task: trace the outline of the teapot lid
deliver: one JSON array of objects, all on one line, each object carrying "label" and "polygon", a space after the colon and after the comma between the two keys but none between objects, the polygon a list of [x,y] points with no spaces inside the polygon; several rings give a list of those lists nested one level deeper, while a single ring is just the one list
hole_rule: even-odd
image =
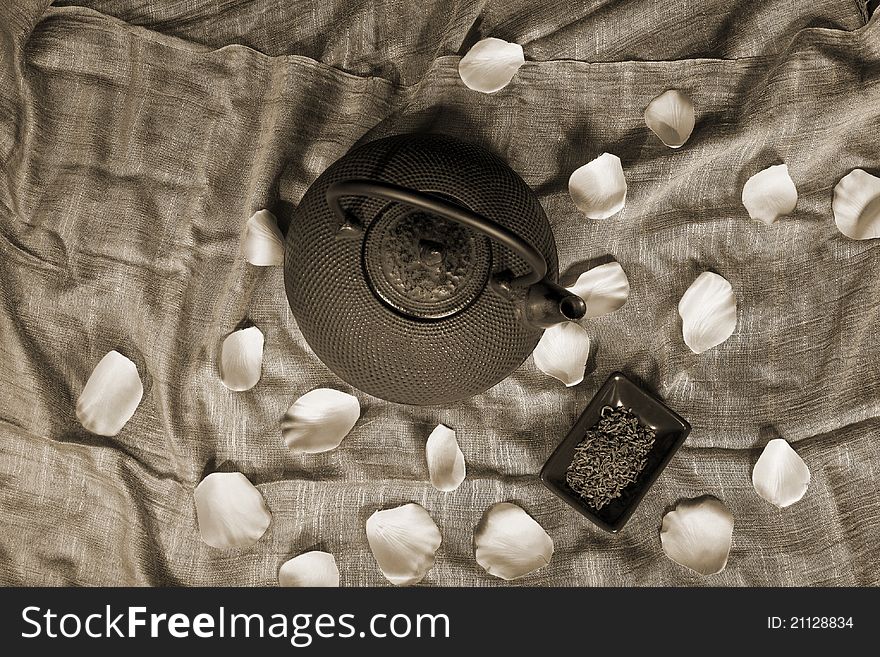
[{"label": "teapot lid", "polygon": [[363,242],[363,267],[368,283],[381,299],[405,316],[421,320],[439,319],[453,315],[467,307],[482,293],[488,282],[492,263],[491,243],[487,237],[457,223],[427,212],[398,203],[389,205],[368,225]]},{"label": "teapot lid", "polygon": [[540,338],[541,330],[523,321],[521,310],[510,294],[500,293],[490,282],[497,273],[524,274],[530,269],[518,254],[468,226],[394,200],[356,196],[340,200],[347,221],[339,218],[327,202],[327,191],[333,184],[352,179],[383,182],[430,194],[484,216],[525,240],[543,255],[552,281],[557,277],[557,257],[552,231],[537,198],[527,185],[502,159],[482,148],[443,134],[393,136],[357,147],[328,168],[306,192],[291,219],[285,246],[285,287],[292,312],[308,344],[325,365],[350,384],[374,396],[391,401],[417,405],[443,404],[478,394],[506,377],[528,357]]}]

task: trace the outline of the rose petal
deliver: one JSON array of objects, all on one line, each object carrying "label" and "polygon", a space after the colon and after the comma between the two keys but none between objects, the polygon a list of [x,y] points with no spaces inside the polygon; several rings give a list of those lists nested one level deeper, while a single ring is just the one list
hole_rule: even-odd
[{"label": "rose petal", "polygon": [[282,437],[287,447],[294,453],[319,453],[335,449],[355,425],[360,415],[360,406],[356,397],[338,390],[321,388],[310,391],[299,398],[290,406],[281,423]]},{"label": "rose petal", "polygon": [[773,439],[768,442],[754,467],[752,475],[753,486],[760,497],[780,508],[788,507],[801,499],[807,490],[811,475],[808,467],[794,449],[783,439]]},{"label": "rose petal", "polygon": [[244,245],[245,257],[248,262],[256,266],[275,266],[283,264],[284,246],[284,238],[277,225],[276,217],[269,210],[260,210],[253,214],[247,222]]},{"label": "rose petal", "polygon": [[533,353],[534,361],[537,368],[546,374],[559,380],[569,387],[579,384],[584,379],[584,372],[590,349],[590,340],[585,330],[575,322],[565,322],[552,326],[545,330]]},{"label": "rose petal", "polygon": [[262,332],[255,325],[251,327],[235,331],[226,337],[221,345],[220,364],[220,374],[222,383],[232,391],[245,391],[254,387],[260,379],[264,340]]},{"label": "rose petal", "polygon": [[683,338],[688,347],[695,353],[701,353],[726,341],[736,329],[736,302],[730,283],[719,275],[712,272],[703,272],[686,291],[679,303],[678,310],[682,320]]},{"label": "rose petal", "polygon": [[742,191],[742,202],[751,218],[769,225],[776,221],[779,216],[787,215],[794,211],[798,197],[795,185],[789,174],[787,165],[781,164],[772,166],[757,173],[748,179]]},{"label": "rose petal", "polygon": [[194,495],[197,517],[201,540],[210,546],[220,549],[247,548],[251,546],[261,538],[271,523],[271,514],[262,495],[243,474],[235,472],[214,472],[204,478],[195,489]]},{"label": "rose petal", "polygon": [[426,444],[426,456],[431,484],[438,490],[445,492],[451,492],[458,488],[466,476],[464,456],[458,445],[455,432],[440,423],[431,433]]},{"label": "rose petal", "polygon": [[571,175],[569,181],[569,194],[576,207],[590,219],[606,219],[619,212],[625,205],[627,186],[621,162],[616,155],[604,153],[597,158],[575,170]]},{"label": "rose petal", "polygon": [[285,562],[280,568],[278,577],[279,587],[338,587],[340,577],[334,556],[329,553],[321,551],[311,551],[299,555]]},{"label": "rose petal", "polygon": [[496,38],[490,37],[477,42],[459,62],[459,75],[466,86],[470,89],[484,93],[493,93],[507,86],[524,62],[524,56],[522,46]]},{"label": "rose petal", "polygon": [[842,234],[852,239],[859,240],[880,238],[880,179],[860,169],[855,169],[841,179],[834,189],[832,208],[836,225]]},{"label": "rose petal", "polygon": [[586,305],[586,318],[592,318],[613,312],[623,306],[628,298],[630,287],[626,274],[618,262],[610,262],[591,269],[581,274],[573,286],[568,289],[582,298]]},{"label": "rose petal", "polygon": [[133,415],[143,396],[143,388],[135,363],[114,350],[107,353],[94,368],[77,401],[76,416],[84,428],[93,433],[104,436],[116,436]]},{"label": "rose petal", "polygon": [[554,550],[553,541],[543,528],[527,513],[517,505],[503,501],[487,509],[475,531],[474,539],[476,560],[488,573],[505,580],[512,580],[526,575],[549,564]]},{"label": "rose petal", "polygon": [[398,586],[405,586],[415,584],[421,581],[434,564],[435,554],[441,543],[441,536],[438,528],[424,508],[413,502],[392,509],[377,511],[367,520],[366,531],[369,545],[379,567],[383,574],[389,581]]},{"label": "rose petal", "polygon": [[719,499],[710,496],[680,501],[674,510],[667,513],[663,518],[660,536],[663,550],[671,560],[703,575],[709,575],[721,572],[726,566],[731,545],[733,525],[733,516]]},{"label": "rose petal", "polygon": [[693,130],[695,123],[694,107],[690,98],[685,94],[677,90],[668,90],[653,99],[646,108],[644,118],[647,126],[667,146],[674,148],[679,148],[686,142]]}]

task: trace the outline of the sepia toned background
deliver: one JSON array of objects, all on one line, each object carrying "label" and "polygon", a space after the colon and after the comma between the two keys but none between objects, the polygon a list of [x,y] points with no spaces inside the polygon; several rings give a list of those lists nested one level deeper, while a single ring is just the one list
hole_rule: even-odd
[{"label": "sepia toned background", "polygon": [[[673,3],[627,0],[464,2],[226,0],[26,2],[0,4],[0,584],[272,585],[283,560],[312,548],[335,554],[344,586],[387,585],[369,552],[363,523],[378,508],[414,501],[423,504],[441,530],[443,542],[424,585],[502,585],[473,560],[472,531],[486,508],[499,500],[519,503],[549,532],[557,548],[550,565],[517,582],[526,585],[877,585],[880,572],[880,240],[852,241],[838,232],[831,215],[832,188],[853,167],[880,174],[880,27],[862,0],[688,0]],[[413,129],[442,131],[480,143],[502,155],[539,195],[555,232],[564,281],[609,256],[620,262],[631,281],[630,299],[618,312],[583,322],[594,343],[584,382],[569,389],[539,372],[530,358],[510,378],[476,398],[444,408],[407,408],[358,394],[334,376],[309,351],[287,306],[281,268],[254,268],[240,252],[247,217],[269,206],[284,224],[311,182],[355,143]],[[602,382],[615,369],[637,377],[694,425],[690,437],[619,536],[611,536],[587,523],[541,486],[536,473]],[[192,494],[203,475],[220,468],[240,470],[260,489],[274,517],[266,536],[248,550],[221,552],[199,541]],[[716,494],[735,515],[733,545],[726,571],[704,579],[666,559],[658,535],[662,515],[677,499]],[[279,420],[294,398],[319,385],[355,392],[365,412],[337,451],[291,456],[281,443]],[[75,402],[96,362],[112,348],[134,360],[144,382],[145,397],[130,423],[113,439],[88,434],[75,419]],[[677,302],[696,276],[709,268],[730,280],[738,300],[738,329],[727,342],[699,356],[682,342]],[[606,150],[621,156],[630,187],[625,210],[608,221],[588,221],[570,203],[566,181],[573,170]],[[804,500],[782,511],[757,497],[750,471],[767,440],[790,440],[813,472]],[[465,89],[456,71],[460,54],[487,35],[522,43],[527,61],[508,88],[488,96]],[[769,227],[751,220],[739,200],[743,184],[755,171],[785,161],[799,190],[798,210]],[[266,335],[262,380],[250,392],[230,392],[220,382],[217,365],[219,342],[244,319]],[[685,149],[669,150],[645,127],[642,114],[650,99],[671,87],[693,98],[698,123]],[[437,493],[428,482],[423,443],[438,421],[456,429],[469,476],[455,493]]]}]

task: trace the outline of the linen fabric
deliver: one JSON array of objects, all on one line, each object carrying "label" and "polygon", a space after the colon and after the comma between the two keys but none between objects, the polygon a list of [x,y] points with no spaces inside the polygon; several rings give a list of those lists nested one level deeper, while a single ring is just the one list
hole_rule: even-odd
[{"label": "linen fabric", "polygon": [[[836,230],[831,211],[833,186],[855,167],[880,175],[880,25],[859,0],[545,2],[283,2],[279,0],[26,2],[0,4],[0,583],[18,585],[274,585],[282,562],[314,548],[334,553],[343,586],[387,585],[370,552],[363,526],[374,510],[414,501],[426,507],[444,538],[424,585],[511,585],[486,574],[473,559],[473,530],[487,507],[502,500],[518,503],[546,529],[556,545],[551,563],[513,585],[877,585],[880,573],[880,240],[851,241]],[[299,199],[320,173],[356,143],[415,129],[441,131],[483,144],[503,156],[538,194],[555,232],[564,283],[613,256],[631,281],[630,300],[613,314],[582,321],[594,344],[583,383],[569,389],[536,369],[531,357],[510,377],[481,396],[443,408],[406,408],[353,391],[309,351],[287,306],[281,267],[254,268],[242,257],[245,222],[256,209],[270,208],[285,228]],[[639,379],[693,425],[692,433],[619,536],[594,528],[542,486],[537,472],[603,381],[616,369]],[[249,549],[223,552],[200,542],[192,491],[205,474],[220,469],[240,471],[259,488],[274,516],[265,536]],[[724,572],[703,578],[665,558],[658,539],[662,514],[680,499],[705,494],[719,497],[734,515],[733,546]],[[292,455],[282,445],[279,421],[294,399],[317,386],[354,392],[363,407],[361,419],[339,448],[326,454]],[[145,394],[133,417],[115,438],[90,435],[75,419],[75,402],[95,364],[113,348],[136,362]],[[698,356],[683,343],[677,302],[696,277],[709,269],[729,279],[738,300],[737,329],[728,341]],[[576,210],[566,190],[570,172],[605,151],[621,157],[629,186],[626,209],[606,221],[588,220]],[[808,464],[813,479],[803,500],[781,511],[758,497],[751,485],[752,468],[765,444],[776,436],[788,440]],[[508,87],[490,96],[468,90],[457,75],[458,58],[478,39],[489,35],[523,43],[527,61]],[[739,197],[748,176],[784,161],[800,193],[795,213],[768,226],[750,219]],[[220,383],[218,366],[220,343],[245,320],[266,335],[261,381],[248,392],[231,392]],[[673,87],[691,96],[697,125],[682,149],[668,149],[644,125],[643,111],[652,98]],[[467,478],[453,494],[436,491],[429,483],[424,441],[439,422],[454,429],[467,463]]]}]

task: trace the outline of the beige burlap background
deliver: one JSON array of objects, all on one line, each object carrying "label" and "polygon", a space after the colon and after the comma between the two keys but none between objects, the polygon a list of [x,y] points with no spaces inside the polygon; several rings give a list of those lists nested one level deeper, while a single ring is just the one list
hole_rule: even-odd
[{"label": "beige burlap background", "polygon": [[[344,585],[385,585],[367,546],[363,522],[377,508],[416,500],[438,523],[444,540],[425,585],[497,585],[473,560],[472,530],[489,504],[516,500],[546,528],[557,546],[551,565],[519,581],[528,585],[869,585],[880,581],[880,240],[852,241],[837,231],[831,213],[832,188],[853,167],[880,174],[880,24],[858,0],[738,0],[531,2],[349,2],[80,0],[79,5],[31,0],[0,5],[0,582],[7,584],[263,585],[275,583],[278,566],[293,554],[318,547],[335,553]],[[632,289],[628,304],[611,315],[583,322],[595,345],[584,382],[570,390],[536,370],[532,360],[486,394],[446,408],[411,409],[357,394],[364,409],[361,421],[337,451],[292,457],[281,444],[278,420],[293,399],[317,385],[351,390],[311,355],[286,304],[280,268],[252,268],[240,254],[245,220],[266,205],[284,221],[313,179],[357,141],[418,128],[441,130],[485,144],[505,157],[539,194],[557,236],[561,266],[569,279],[598,258],[614,256],[628,273]],[[541,465],[607,375],[617,368],[640,378],[694,425],[692,434],[620,536],[602,533],[554,498],[536,479]],[[274,516],[267,534],[249,550],[222,552],[200,543],[191,493],[203,474],[222,466],[240,470],[260,488]],[[679,498],[714,493],[732,510],[736,521],[728,569],[704,579],[667,560],[657,537],[663,512]],[[114,347],[134,360],[145,384],[144,401],[116,438],[91,436],[75,421],[75,402],[94,364]],[[696,275],[708,268],[730,279],[738,299],[738,327],[731,340],[697,356],[683,344],[676,304]],[[574,209],[565,187],[570,172],[605,150],[622,157],[630,187],[626,210],[608,221],[588,221]],[[778,435],[794,444],[813,472],[806,498],[780,511],[753,493],[750,470],[767,440]],[[528,60],[508,88],[487,96],[465,89],[456,72],[459,55],[485,35],[522,42]],[[262,380],[249,392],[232,393],[221,385],[216,364],[220,340],[245,318],[266,334]],[[750,220],[739,199],[748,176],[780,160],[787,163],[800,194],[797,211],[769,227]],[[697,108],[697,127],[684,149],[667,149],[645,127],[641,112],[653,97],[670,87],[687,91]],[[457,429],[469,476],[456,493],[441,494],[428,485],[423,442],[437,421]]]}]

